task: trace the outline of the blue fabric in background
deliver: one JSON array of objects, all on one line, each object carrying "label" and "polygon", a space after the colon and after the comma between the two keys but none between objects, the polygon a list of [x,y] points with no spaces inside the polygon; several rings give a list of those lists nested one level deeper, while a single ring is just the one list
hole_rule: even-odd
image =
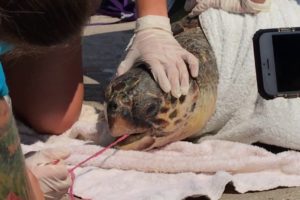
[{"label": "blue fabric in background", "polygon": [[169,0],[167,1],[168,7],[168,11],[170,11],[170,10],[173,5],[175,1],[176,0]]},{"label": "blue fabric in background", "polygon": [[[3,69],[2,63],[0,61],[0,96],[2,97],[8,95],[8,88],[6,83],[5,76]],[[12,45],[10,45],[4,42],[0,42],[0,55],[2,55],[6,53],[12,49],[13,48]]]}]

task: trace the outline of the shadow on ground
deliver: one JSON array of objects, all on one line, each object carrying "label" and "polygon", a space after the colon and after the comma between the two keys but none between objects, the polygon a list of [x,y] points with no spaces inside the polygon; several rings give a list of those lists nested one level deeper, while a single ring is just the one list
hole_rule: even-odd
[{"label": "shadow on ground", "polygon": [[[122,59],[123,53],[133,33],[132,31],[122,31],[118,32],[106,33],[92,35],[83,37],[83,57],[84,75],[94,80],[92,83],[88,81],[85,82],[85,101],[92,101],[103,102],[104,98],[104,90],[107,85],[115,73],[118,65]],[[99,83],[95,83],[95,81]]]}]

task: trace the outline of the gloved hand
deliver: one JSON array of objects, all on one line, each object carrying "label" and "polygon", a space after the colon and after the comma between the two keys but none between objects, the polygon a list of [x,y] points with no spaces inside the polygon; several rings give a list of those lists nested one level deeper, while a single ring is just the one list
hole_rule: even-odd
[{"label": "gloved hand", "polygon": [[187,11],[191,11],[189,15],[189,16],[194,17],[192,16],[197,16],[209,8],[223,9],[224,10],[230,12],[244,14],[242,13],[255,14],[262,11],[268,11],[270,8],[271,4],[271,0],[265,0],[265,2],[261,3],[256,3],[251,0],[193,0],[195,1],[190,1],[186,3],[185,8]]},{"label": "gloved hand", "polygon": [[69,150],[57,148],[59,149],[49,149],[40,151],[27,158],[26,159],[26,163],[28,167],[34,175],[38,178],[41,188],[44,193],[45,200],[59,200],[67,193],[71,183],[71,179],[70,179],[67,168],[63,163],[63,159],[67,158],[70,154]]},{"label": "gloved hand", "polygon": [[154,78],[158,83],[163,91],[167,93],[171,91],[172,96],[179,98],[182,95],[187,95],[189,88],[189,70],[192,77],[198,77],[198,59],[186,50],[182,48],[180,44],[174,39],[171,29],[169,18],[161,16],[154,16],[150,15],[148,16],[142,17],[137,20],[135,34],[127,50],[127,54],[125,58],[118,67],[117,76],[121,75],[128,71],[135,63],[144,62],[148,64]]}]

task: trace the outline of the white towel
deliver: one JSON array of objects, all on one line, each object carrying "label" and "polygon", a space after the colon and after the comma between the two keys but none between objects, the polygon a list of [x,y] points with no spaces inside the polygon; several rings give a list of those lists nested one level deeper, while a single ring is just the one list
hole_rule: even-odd
[{"label": "white towel", "polygon": [[[122,195],[122,200],[140,199],[169,200],[181,200],[187,197],[196,195],[207,196],[213,200],[219,199],[224,191],[225,187],[229,182],[233,182],[236,190],[241,193],[249,191],[259,191],[266,190],[282,186],[290,187],[295,186],[300,186],[300,153],[291,151],[281,153],[276,155],[257,147],[238,143],[222,141],[205,141],[200,144],[194,144],[183,142],[176,142],[157,151],[149,152],[121,151],[110,150],[101,157],[95,159],[87,164],[89,166],[100,167],[98,168],[87,167],[77,171],[77,175],[78,179],[75,186],[75,190],[77,195],[93,199],[101,199],[118,200]],[[72,149],[75,153],[66,162],[70,164],[74,164],[84,159],[89,155],[96,152],[100,148],[89,146],[91,147],[73,147]]]},{"label": "white towel", "polygon": [[[221,197],[226,185],[232,181],[236,190],[241,193],[249,191],[259,191],[271,189],[281,186],[289,187],[300,186],[300,153],[291,151],[281,153],[277,155],[270,153],[263,149],[245,144],[222,141],[205,141],[200,144],[193,144],[185,142],[176,142],[157,151],[148,152],[122,151],[110,150],[100,157],[88,163],[87,165],[101,168],[101,170],[89,167],[77,171],[78,182],[76,182],[75,189],[77,195],[97,200],[102,198],[110,200],[116,200],[122,198],[122,200],[142,199],[167,200],[181,200],[187,197],[196,195],[207,196],[212,200],[216,200]],[[75,153],[66,162],[70,164],[74,164],[99,150],[99,148],[94,146],[86,147],[73,147],[72,149]]]},{"label": "white towel", "polygon": [[259,29],[265,28],[288,27],[300,26],[300,7],[295,0],[273,0],[271,11],[254,15],[241,16],[243,15],[230,14],[221,10],[211,9],[199,16],[203,28],[215,53],[220,77],[218,88],[218,95],[216,112],[203,131],[207,136],[201,139],[222,139],[247,143],[260,142],[296,149],[300,149],[300,99],[288,99],[279,98],[271,101],[263,100],[258,94],[256,80],[252,39],[253,34]]},{"label": "white towel", "polygon": [[[149,152],[129,151],[119,151],[112,149],[86,163],[83,167],[75,170],[76,178],[74,192],[77,196],[95,200],[120,200],[144,199],[163,200],[181,200],[189,196],[207,196],[213,200],[219,199],[222,195],[227,184],[232,182],[237,192],[259,191],[271,189],[282,186],[287,187],[300,186],[300,153],[291,151],[274,154],[261,148],[250,145],[235,142],[212,140],[208,140],[197,144],[186,142],[176,142],[160,149]],[[70,149],[73,154],[64,162],[72,167],[103,148],[98,145],[90,145],[91,141],[80,141],[71,137],[76,137],[92,139],[103,138],[107,133],[107,129],[99,119],[99,115],[93,107],[83,106],[81,118],[71,129],[61,136],[52,136],[45,142],[38,142],[31,144],[36,135],[29,129],[20,128],[24,140],[31,143],[22,145],[23,153],[49,148],[61,147]],[[100,135],[94,138],[96,134]]]}]

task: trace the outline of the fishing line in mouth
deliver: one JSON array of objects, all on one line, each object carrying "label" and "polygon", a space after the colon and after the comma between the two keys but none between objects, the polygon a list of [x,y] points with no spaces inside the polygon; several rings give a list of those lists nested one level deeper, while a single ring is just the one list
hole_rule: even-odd
[{"label": "fishing line in mouth", "polygon": [[[68,171],[70,175],[71,179],[71,185],[69,189],[69,196],[71,200],[75,200],[74,191],[75,190],[73,190],[76,177],[74,171],[78,168],[92,159],[97,157],[103,154],[104,152],[113,147],[119,143],[123,141],[130,136],[127,134],[126,134],[121,137],[106,147],[103,148],[97,152],[79,163],[70,169]],[[86,199],[84,200],[88,200],[90,199]]]}]

